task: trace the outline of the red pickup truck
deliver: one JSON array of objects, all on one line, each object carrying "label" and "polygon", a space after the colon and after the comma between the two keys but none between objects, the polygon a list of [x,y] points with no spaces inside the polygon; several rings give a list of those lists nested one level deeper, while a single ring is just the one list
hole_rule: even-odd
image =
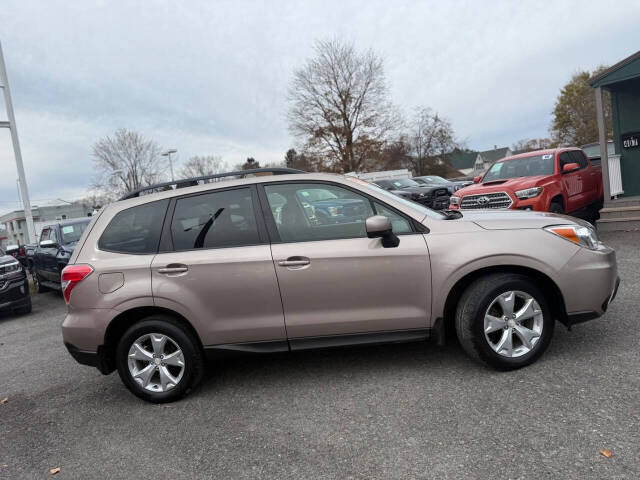
[{"label": "red pickup truck", "polygon": [[505,158],[494,163],[484,174],[474,179],[474,184],[458,190],[450,199],[450,209],[512,209],[546,211],[557,213],[572,213],[592,207],[599,208],[603,200],[603,192],[601,167],[592,164],[583,151],[577,148],[559,148],[529,152]]}]

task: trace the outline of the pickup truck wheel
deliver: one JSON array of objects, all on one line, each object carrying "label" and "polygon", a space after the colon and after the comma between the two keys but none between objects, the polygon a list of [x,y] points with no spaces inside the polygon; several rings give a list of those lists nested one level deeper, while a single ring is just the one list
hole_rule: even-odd
[{"label": "pickup truck wheel", "polygon": [[564,214],[564,210],[562,205],[558,202],[551,202],[549,206],[549,212],[559,214]]},{"label": "pickup truck wheel", "polygon": [[131,326],[124,334],[118,343],[116,353],[116,365],[122,381],[133,394],[144,400],[154,403],[170,402],[181,398],[197,385],[202,377],[204,366],[203,356],[196,337],[172,317],[163,315],[153,315]]},{"label": "pickup truck wheel", "polygon": [[485,276],[472,283],[460,298],[455,318],[456,330],[462,347],[469,356],[500,370],[509,370],[523,367],[536,361],[548,347],[552,336],[555,322],[542,291],[538,289],[533,281],[524,275],[508,273],[498,273]]},{"label": "pickup truck wheel", "polygon": [[40,277],[37,272],[33,272],[33,280],[34,286],[38,294],[39,293],[43,293],[49,291],[49,288],[42,285],[42,282]]}]

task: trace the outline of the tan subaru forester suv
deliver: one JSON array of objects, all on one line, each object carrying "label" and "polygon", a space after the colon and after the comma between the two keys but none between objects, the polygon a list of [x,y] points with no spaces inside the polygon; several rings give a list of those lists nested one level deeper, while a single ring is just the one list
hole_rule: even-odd
[{"label": "tan subaru forester suv", "polygon": [[494,210],[433,211],[355,178],[328,174],[307,174],[285,169],[244,172],[245,177],[219,175],[149,187],[103,208],[86,229],[62,275],[63,291],[69,309],[61,329],[66,347],[79,363],[95,366],[105,375],[116,369],[128,390],[150,402],[166,402],[181,397],[200,381],[208,356],[233,351],[264,353],[350,345],[427,340],[443,343],[446,328],[454,329],[466,354],[501,370],[515,369],[533,363],[549,345],[556,319],[567,326],[602,316],[615,295],[618,283],[615,252],[598,241],[590,224],[564,216],[537,212]]}]

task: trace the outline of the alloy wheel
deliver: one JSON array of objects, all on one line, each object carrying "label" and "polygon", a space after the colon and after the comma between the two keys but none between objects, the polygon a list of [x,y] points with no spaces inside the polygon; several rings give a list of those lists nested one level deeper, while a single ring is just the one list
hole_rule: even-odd
[{"label": "alloy wheel", "polygon": [[499,295],[491,302],[484,316],[484,329],[485,337],[490,347],[499,355],[512,358],[524,355],[533,350],[541,337],[544,323],[543,312],[535,298],[526,292],[514,290],[505,292]]},{"label": "alloy wheel", "polygon": [[168,391],[175,387],[182,379],[185,369],[184,355],[177,342],[167,335],[159,333],[149,333],[138,338],[131,346],[128,353],[128,367],[131,377],[145,390],[158,393]]}]

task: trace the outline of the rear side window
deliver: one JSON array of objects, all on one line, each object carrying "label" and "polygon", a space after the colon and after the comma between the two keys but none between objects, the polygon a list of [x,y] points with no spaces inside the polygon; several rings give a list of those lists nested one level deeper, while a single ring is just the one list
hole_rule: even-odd
[{"label": "rear side window", "polygon": [[171,225],[171,232],[175,251],[207,248],[235,247],[260,244],[253,204],[253,199],[250,187],[224,191],[204,194],[182,198],[177,201]]},{"label": "rear side window", "polygon": [[169,200],[162,200],[144,204],[124,210],[115,215],[101,236],[98,242],[98,248],[119,253],[148,254],[157,252],[163,221]]}]

